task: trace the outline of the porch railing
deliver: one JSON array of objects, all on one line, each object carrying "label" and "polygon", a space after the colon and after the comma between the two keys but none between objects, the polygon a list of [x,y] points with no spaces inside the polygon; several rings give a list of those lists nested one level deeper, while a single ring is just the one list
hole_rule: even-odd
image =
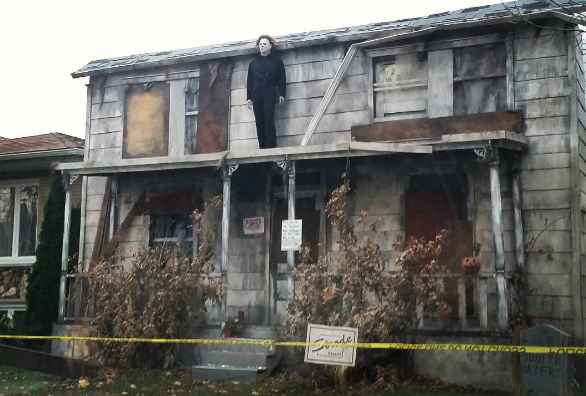
[{"label": "porch railing", "polygon": [[494,330],[489,321],[489,316],[493,312],[496,305],[496,294],[489,294],[489,281],[495,278],[495,273],[482,273],[474,275],[468,275],[461,273],[437,274],[422,276],[420,281],[429,280],[437,282],[438,286],[443,286],[448,296],[448,300],[452,307],[452,314],[447,318],[441,319],[433,318],[427,315],[422,301],[418,298],[417,305],[417,312],[418,328],[422,330],[453,331],[472,331],[485,332]]},{"label": "porch railing", "polygon": [[65,315],[63,320],[71,322],[79,323],[94,317],[94,304],[95,304],[93,287],[89,283],[87,277],[73,273],[71,274],[67,274],[66,281]]}]

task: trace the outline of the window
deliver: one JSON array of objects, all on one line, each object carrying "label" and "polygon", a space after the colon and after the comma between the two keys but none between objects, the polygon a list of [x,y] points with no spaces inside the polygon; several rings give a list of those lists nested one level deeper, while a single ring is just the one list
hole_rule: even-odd
[{"label": "window", "polygon": [[170,92],[168,83],[152,83],[148,83],[132,85],[126,90],[124,112],[123,158],[136,158],[164,156],[168,155],[169,135],[169,108]]},{"label": "window", "polygon": [[425,117],[427,113],[428,64],[425,52],[415,52],[407,54],[389,55],[374,59],[374,99],[375,121],[382,121]]},{"label": "window", "polygon": [[185,137],[184,154],[195,154],[197,131],[198,102],[199,90],[199,80],[195,78],[188,80],[185,92]]},{"label": "window", "polygon": [[507,96],[506,77],[507,73],[506,60],[506,47],[504,43],[472,46],[454,49],[454,114],[459,115],[501,111],[507,109]]},{"label": "window", "polygon": [[26,263],[30,263],[34,262],[35,251],[36,247],[37,225],[38,191],[38,185],[31,183],[16,183],[11,185],[0,185],[0,263],[13,263],[16,261],[22,261]]},{"label": "window", "polygon": [[167,246],[178,246],[181,252],[191,259],[193,257],[194,247],[193,229],[190,220],[189,215],[150,215],[150,247]]}]

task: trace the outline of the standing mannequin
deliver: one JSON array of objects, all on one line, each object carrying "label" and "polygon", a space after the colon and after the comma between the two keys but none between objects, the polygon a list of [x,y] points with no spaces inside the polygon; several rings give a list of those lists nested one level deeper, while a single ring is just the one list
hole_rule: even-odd
[{"label": "standing mannequin", "polygon": [[276,42],[271,36],[265,35],[261,35],[256,42],[256,47],[260,50],[260,55],[249,64],[247,80],[247,106],[253,109],[255,117],[258,141],[260,149],[276,147],[276,130],[274,124],[274,108],[277,101],[277,93],[278,95],[278,104],[284,103],[286,91],[286,79],[283,61],[271,51],[276,44]]}]

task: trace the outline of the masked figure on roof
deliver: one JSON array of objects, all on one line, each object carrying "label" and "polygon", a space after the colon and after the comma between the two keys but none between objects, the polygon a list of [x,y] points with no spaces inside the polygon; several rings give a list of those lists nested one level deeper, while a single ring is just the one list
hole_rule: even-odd
[{"label": "masked figure on roof", "polygon": [[249,64],[247,80],[247,105],[254,111],[257,134],[260,149],[276,147],[276,131],[274,123],[275,103],[283,104],[285,100],[286,90],[286,79],[283,61],[272,50],[277,44],[275,40],[270,36],[266,35],[261,35],[256,42],[256,47],[260,50],[260,55]]}]

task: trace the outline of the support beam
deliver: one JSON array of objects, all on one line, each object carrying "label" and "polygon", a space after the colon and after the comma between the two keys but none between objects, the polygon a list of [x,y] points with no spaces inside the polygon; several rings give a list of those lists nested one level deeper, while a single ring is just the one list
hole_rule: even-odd
[{"label": "support beam", "polygon": [[[230,210],[231,184],[231,176],[238,166],[224,166],[222,169],[223,191],[222,223],[221,252],[221,277],[223,282],[227,282],[229,247]],[[225,295],[222,299],[221,317],[220,321],[222,325],[222,330],[227,320],[227,296]]]},{"label": "support beam", "polygon": [[66,285],[69,250],[69,242],[71,223],[71,185],[77,177],[73,178],[67,173],[63,173],[63,181],[65,192],[64,224],[63,230],[62,243],[61,270],[60,277],[59,300],[58,322],[63,322],[65,314]]},{"label": "support beam", "polygon": [[[288,194],[287,198],[288,206],[288,220],[295,220],[295,207],[296,187],[296,183],[295,179],[296,175],[296,168],[295,161],[291,161],[287,166],[288,184]],[[289,298],[293,298],[295,294],[295,281],[292,274],[295,268],[295,250],[288,250],[287,253],[288,281],[288,288]]]},{"label": "support beam", "polygon": [[495,265],[497,289],[498,325],[499,332],[503,333],[507,333],[509,329],[506,295],[505,264],[503,231],[501,193],[499,169],[499,155],[498,150],[494,149],[494,154],[489,166],[490,170],[490,175],[492,222],[493,233],[494,237],[495,259]]},{"label": "support beam", "polygon": [[118,175],[114,175],[112,179],[110,191],[109,204],[110,205],[108,215],[109,215],[107,241],[109,241],[113,238],[116,228],[116,222],[117,214],[116,207],[117,203],[118,181]]},{"label": "support beam", "polygon": [[525,251],[523,234],[522,215],[522,211],[520,191],[519,162],[519,159],[517,156],[514,160],[511,176],[512,192],[512,197],[514,217],[515,247],[517,268],[522,269],[525,267]]}]

